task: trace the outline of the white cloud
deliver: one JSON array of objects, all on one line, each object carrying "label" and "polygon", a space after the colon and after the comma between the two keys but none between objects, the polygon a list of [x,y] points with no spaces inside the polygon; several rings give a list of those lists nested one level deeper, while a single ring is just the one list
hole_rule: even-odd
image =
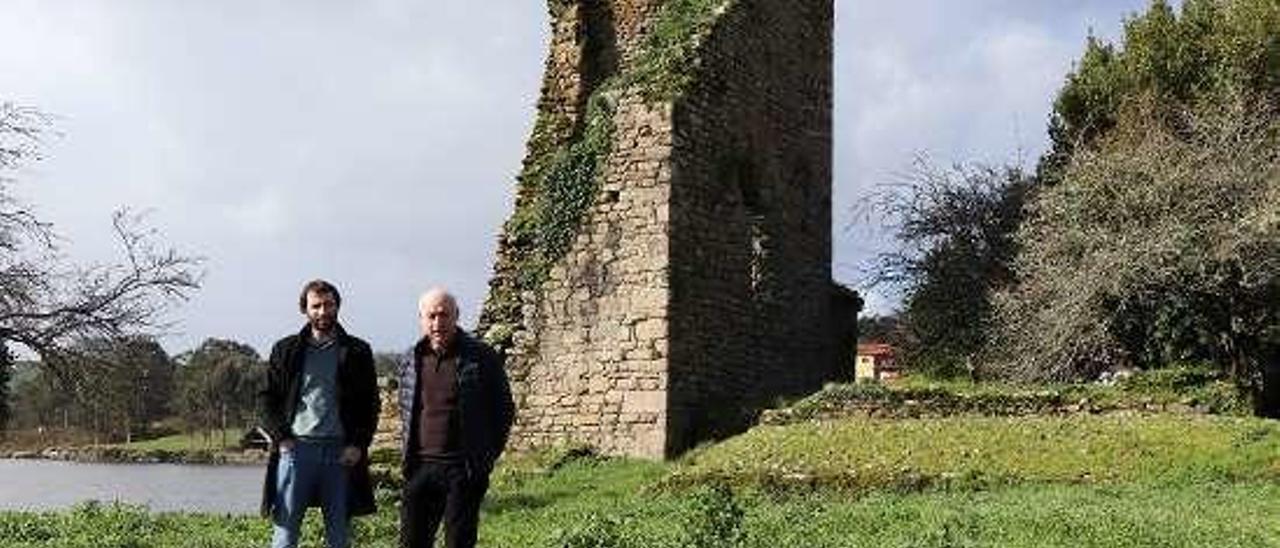
[{"label": "white cloud", "polygon": [[[875,185],[897,181],[918,154],[940,165],[974,161],[995,164],[1015,162],[1032,164],[1047,144],[1045,130],[1052,99],[1090,29],[1104,37],[1115,36],[1123,15],[1146,6],[1144,1],[1025,2],[1010,0],[959,2],[912,0],[890,3],[857,0],[837,3],[837,72],[834,213],[835,230],[834,269],[836,279],[856,285],[864,281],[863,271],[876,254],[891,245],[884,231],[858,224],[851,210]],[[879,287],[867,296],[868,310],[882,314],[895,306],[900,296]]]},{"label": "white cloud", "polygon": [[[287,198],[280,195],[278,188],[269,186],[260,189],[247,198],[226,208],[225,218],[229,223],[229,232],[241,237],[254,238],[278,238],[285,232],[294,228],[293,216],[295,209]],[[300,213],[304,216],[309,212],[301,211]]]},{"label": "white cloud", "polygon": [[[20,189],[73,240],[75,254],[102,256],[112,245],[104,235],[111,208],[124,204],[157,210],[150,220],[181,248],[208,257],[209,277],[201,293],[178,313],[184,334],[169,341],[172,351],[190,347],[206,336],[233,337],[263,348],[299,320],[292,303],[299,284],[314,276],[332,277],[348,294],[343,316],[379,348],[399,348],[413,337],[412,306],[417,291],[436,282],[454,286],[463,301],[464,319],[472,320],[486,289],[497,231],[507,214],[539,88],[547,28],[545,4],[527,0],[461,3],[385,0],[370,3],[232,0],[196,2],[10,0],[0,21],[0,86],[5,96],[57,112],[66,137],[50,145],[50,159],[30,171]],[[1006,160],[1022,140],[1033,153],[1041,148],[1048,101],[1089,28],[1116,28],[1122,13],[1145,5],[1144,0],[1066,2],[904,0],[896,2],[837,1],[835,270],[839,279],[856,282],[857,265],[883,244],[872,230],[844,230],[856,195],[906,166],[913,154],[926,150],[941,162],[974,158]],[[893,297],[871,296],[876,306],[892,306]]]}]

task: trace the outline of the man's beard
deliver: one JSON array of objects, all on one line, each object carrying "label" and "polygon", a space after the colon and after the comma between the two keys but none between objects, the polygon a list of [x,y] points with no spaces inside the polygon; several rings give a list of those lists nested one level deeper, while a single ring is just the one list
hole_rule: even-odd
[{"label": "man's beard", "polygon": [[334,326],[336,323],[336,319],[330,318],[316,318],[311,320],[311,328],[315,331],[323,333],[327,333],[333,330]]}]

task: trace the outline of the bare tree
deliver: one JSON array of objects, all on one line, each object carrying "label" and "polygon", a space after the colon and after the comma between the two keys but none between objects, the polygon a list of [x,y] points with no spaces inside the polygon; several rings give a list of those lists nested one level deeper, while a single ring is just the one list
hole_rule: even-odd
[{"label": "bare tree", "polygon": [[914,371],[940,376],[968,375],[970,361],[983,349],[989,336],[993,294],[1014,282],[1012,263],[1018,249],[1013,237],[1023,219],[1023,204],[1036,187],[1034,179],[1016,167],[963,164],[941,168],[921,156],[899,183],[880,186],[864,197],[854,214],[868,220],[877,219],[891,234],[895,247],[877,256],[867,272],[870,286],[884,284],[903,290],[904,302],[894,321],[895,343],[903,348],[906,365]]},{"label": "bare tree", "polygon": [[1186,362],[1212,362],[1244,387],[1257,388],[1272,349],[1280,348],[1280,212],[1280,116],[1258,111],[1260,102],[1250,97],[1186,112],[1176,132],[1151,116],[1121,117],[1119,126],[1092,146],[1076,152],[1057,185],[1038,194],[1018,235],[1022,249],[1015,263],[1019,284],[996,296],[996,372],[1018,378],[1060,380],[1091,378],[1114,367],[1157,367]]},{"label": "bare tree", "polygon": [[144,224],[144,216],[124,209],[113,212],[111,226],[120,247],[120,258],[112,263],[75,264],[63,253],[64,240],[57,235],[51,224],[40,219],[33,208],[14,197],[11,190],[17,169],[41,158],[41,146],[52,133],[52,117],[36,109],[0,101],[0,350],[6,350],[16,343],[34,352],[64,381],[69,379],[71,364],[82,362],[66,358],[78,348],[77,342],[93,339],[116,339],[137,334],[159,334],[169,326],[164,314],[200,286],[200,258],[184,255],[159,243],[159,234]]}]

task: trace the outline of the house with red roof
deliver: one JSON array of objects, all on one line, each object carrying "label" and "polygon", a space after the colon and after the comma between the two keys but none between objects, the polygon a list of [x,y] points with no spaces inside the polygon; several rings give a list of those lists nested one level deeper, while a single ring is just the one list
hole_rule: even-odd
[{"label": "house with red roof", "polygon": [[856,356],[855,377],[856,381],[883,381],[897,379],[900,375],[900,369],[896,361],[895,350],[891,345],[882,343],[857,344]]}]

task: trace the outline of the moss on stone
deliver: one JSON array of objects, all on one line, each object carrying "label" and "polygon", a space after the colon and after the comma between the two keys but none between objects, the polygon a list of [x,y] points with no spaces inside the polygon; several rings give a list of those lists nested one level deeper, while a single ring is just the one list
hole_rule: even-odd
[{"label": "moss on stone", "polygon": [[697,52],[705,37],[710,33],[719,17],[725,13],[736,0],[668,0],[662,4],[654,19],[653,26],[635,60],[634,69],[624,77],[628,87],[636,86],[648,102],[669,102],[679,96],[694,79],[698,65]]},{"label": "moss on stone", "polygon": [[[649,104],[674,101],[695,77],[697,47],[734,0],[669,0],[658,9],[650,34],[643,40],[631,69],[600,84],[588,99],[582,127],[567,140],[562,137],[573,129],[567,116],[545,108],[539,115],[528,144],[528,156],[518,180],[521,195],[532,197],[518,202],[516,209],[505,225],[506,259],[515,265],[507,279],[493,283],[480,326],[489,342],[505,348],[510,347],[521,323],[523,294],[536,291],[548,277],[551,267],[568,252],[589,210],[593,207],[604,163],[613,148],[612,135],[615,98],[635,89]],[[557,21],[572,4],[572,0],[547,0],[550,15]]]},{"label": "moss on stone", "polygon": [[515,210],[505,227],[509,249],[516,263],[514,282],[495,287],[487,306],[490,320],[484,337],[495,345],[508,346],[520,320],[522,293],[536,290],[548,277],[551,267],[567,253],[587,213],[594,203],[603,164],[612,148],[613,116],[614,109],[609,91],[615,87],[606,82],[589,99],[582,131],[562,146],[549,149],[545,153],[534,155],[533,142],[539,140],[537,134],[531,141],[531,156],[519,181],[532,191],[533,198]]}]

